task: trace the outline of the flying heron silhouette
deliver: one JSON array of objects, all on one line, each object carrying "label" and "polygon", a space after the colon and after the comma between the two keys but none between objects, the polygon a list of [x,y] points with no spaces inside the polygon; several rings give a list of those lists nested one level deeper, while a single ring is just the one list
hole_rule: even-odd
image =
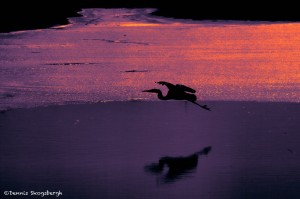
[{"label": "flying heron silhouette", "polygon": [[207,110],[210,111],[210,108],[206,105],[201,105],[196,102],[197,98],[198,97],[194,94],[192,94],[197,92],[193,89],[184,85],[178,84],[175,85],[171,83],[163,81],[158,81],[160,82],[154,82],[161,85],[165,85],[169,89],[167,95],[163,96],[162,91],[158,89],[154,89],[146,90],[142,91],[145,92],[157,93],[158,98],[161,100],[186,100],[201,107],[202,108]]}]

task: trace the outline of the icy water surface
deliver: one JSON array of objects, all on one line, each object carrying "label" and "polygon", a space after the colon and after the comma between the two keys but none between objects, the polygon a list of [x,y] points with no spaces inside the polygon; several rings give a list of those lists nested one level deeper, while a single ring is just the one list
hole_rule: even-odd
[{"label": "icy water surface", "polygon": [[[61,191],[63,195],[58,198],[145,199],[185,198],[242,199],[300,199],[299,116],[300,88],[299,23],[267,23],[176,20],[150,16],[151,9],[86,9],[82,11],[83,17],[70,18],[71,25],[54,27],[50,29],[25,31],[0,34],[0,198],[40,198],[40,196],[4,196],[5,193],[55,191]],[[146,89],[159,88],[166,94],[166,88],[154,83],[161,80],[186,85],[194,88],[201,104],[205,103],[212,108],[211,113],[191,103],[180,101],[154,101],[158,98],[152,93],[140,92]],[[211,146],[211,151],[204,149]]]},{"label": "icy water surface", "polygon": [[[54,106],[13,110],[0,115],[0,196],[5,191],[61,191],[63,195],[58,198],[93,199],[122,199],[126,198],[151,199],[180,199],[184,198],[197,199],[201,198],[210,199],[283,199],[298,199],[300,195],[300,156],[299,134],[300,126],[299,119],[300,105],[295,103],[209,102],[215,109],[209,112],[194,105],[181,102],[163,102],[113,102],[94,104]],[[162,171],[158,165],[161,157],[182,158],[186,166],[171,172],[166,164]],[[208,155],[200,155],[195,163],[189,156],[208,146],[212,147]],[[39,197],[17,197],[10,196],[6,198],[41,198]]]},{"label": "icy water surface", "polygon": [[300,102],[300,58],[299,54],[300,40],[300,23],[265,23],[219,22],[165,19],[148,15],[153,10],[147,9],[86,9],[82,11],[83,17],[71,18],[71,25],[58,27],[50,29],[25,31],[0,34],[0,109],[80,102],[95,102],[101,100],[155,99],[154,95],[142,93],[142,90],[156,87],[164,89],[153,82],[162,80],[187,85],[199,91],[199,100],[218,100],[277,101]]}]

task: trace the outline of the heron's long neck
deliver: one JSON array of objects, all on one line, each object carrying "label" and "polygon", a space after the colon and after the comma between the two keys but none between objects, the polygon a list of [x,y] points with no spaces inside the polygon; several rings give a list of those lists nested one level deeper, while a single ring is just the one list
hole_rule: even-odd
[{"label": "heron's long neck", "polygon": [[164,97],[161,91],[158,91],[157,94],[158,94],[158,98],[162,100],[167,100],[165,96]]}]

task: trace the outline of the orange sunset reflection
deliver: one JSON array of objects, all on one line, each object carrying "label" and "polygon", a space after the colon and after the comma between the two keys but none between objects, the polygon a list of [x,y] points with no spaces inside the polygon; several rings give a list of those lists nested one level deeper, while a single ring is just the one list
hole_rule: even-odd
[{"label": "orange sunset reflection", "polygon": [[[0,88],[5,92],[10,89],[27,89],[26,99],[52,100],[77,101],[122,100],[134,99],[157,100],[156,96],[140,91],[156,87],[166,92],[165,88],[154,83],[160,81],[184,84],[197,90],[199,100],[235,100],[258,101],[277,101],[300,102],[300,33],[300,23],[235,23],[231,22],[189,21],[182,22],[171,19],[156,18],[147,14],[143,15],[144,10],[83,10],[84,17],[71,19],[73,24],[62,29],[52,29],[28,32],[12,33],[15,38],[2,36],[0,45],[2,70]],[[38,97],[33,95],[38,92]]]},{"label": "orange sunset reflection", "polygon": [[[152,83],[158,80],[165,80],[182,83],[193,86],[203,93],[206,99],[227,99],[242,100],[246,99],[257,100],[262,100],[283,101],[288,100],[299,101],[300,97],[299,91],[300,87],[300,60],[299,56],[300,38],[298,33],[300,30],[300,24],[269,24],[265,25],[254,25],[250,26],[242,25],[235,25],[208,27],[204,25],[200,27],[183,30],[179,30],[176,34],[166,33],[157,39],[161,45],[153,45],[145,48],[149,55],[143,59],[137,59],[127,58],[141,70],[143,63],[148,63],[150,68],[154,70],[146,79],[134,76],[140,80],[131,85],[132,79],[124,80],[122,83],[136,87],[138,83],[141,88],[149,85],[148,81]],[[126,49],[132,51],[146,51],[138,46],[131,46]],[[144,29],[143,32],[148,33]]]}]

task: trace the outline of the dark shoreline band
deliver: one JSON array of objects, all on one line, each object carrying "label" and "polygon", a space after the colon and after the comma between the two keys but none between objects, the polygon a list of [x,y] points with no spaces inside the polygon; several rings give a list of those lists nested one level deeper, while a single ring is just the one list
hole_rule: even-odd
[{"label": "dark shoreline band", "polygon": [[57,0],[36,2],[32,0],[22,1],[11,1],[6,5],[1,7],[0,17],[3,21],[0,27],[0,32],[8,32],[22,30],[48,28],[57,25],[67,25],[69,17],[80,16],[78,13],[82,8],[158,8],[153,14],[159,16],[183,19],[204,20],[230,20],[253,21],[272,21],[295,22],[300,22],[300,15],[298,15],[297,6],[288,3],[278,5],[274,4],[270,5],[257,4],[253,2],[233,3],[228,2],[222,3],[211,1],[198,3],[198,1],[186,0],[183,2],[151,0],[152,1],[142,0],[80,0],[74,1],[70,4]]}]

